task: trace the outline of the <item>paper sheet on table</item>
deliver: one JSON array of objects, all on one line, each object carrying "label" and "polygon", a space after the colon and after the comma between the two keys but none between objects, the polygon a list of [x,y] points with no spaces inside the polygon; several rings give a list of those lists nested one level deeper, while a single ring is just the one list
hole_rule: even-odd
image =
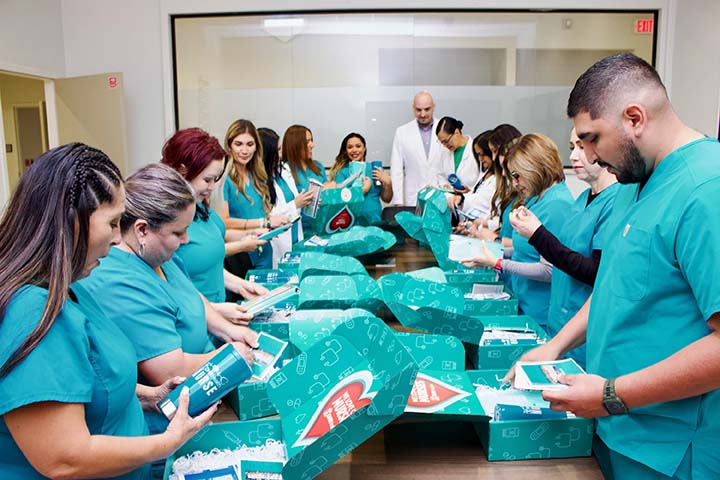
[{"label": "paper sheet on table", "polygon": [[460,261],[476,257],[482,254],[484,243],[492,254],[498,258],[503,258],[503,248],[501,244],[494,242],[488,242],[471,237],[460,235],[450,234],[450,241],[448,259],[456,261]]}]

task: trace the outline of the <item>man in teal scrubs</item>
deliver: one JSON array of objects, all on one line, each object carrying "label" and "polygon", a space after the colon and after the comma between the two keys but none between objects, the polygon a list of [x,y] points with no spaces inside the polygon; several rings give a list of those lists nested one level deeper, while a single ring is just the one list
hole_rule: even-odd
[{"label": "man in teal scrubs", "polygon": [[720,342],[720,269],[713,251],[720,243],[720,225],[716,211],[720,202],[720,143],[685,126],[673,111],[661,80],[650,65],[631,54],[620,54],[599,61],[579,78],[569,98],[568,110],[589,159],[609,168],[625,186],[618,192],[589,312],[586,305],[549,343],[525,359],[558,356],[586,338],[588,375],[561,376],[561,381],[570,385],[567,390],[543,393],[554,409],[568,410],[584,417],[599,417],[597,430],[609,457],[605,475],[616,478],[717,478],[720,467]]}]

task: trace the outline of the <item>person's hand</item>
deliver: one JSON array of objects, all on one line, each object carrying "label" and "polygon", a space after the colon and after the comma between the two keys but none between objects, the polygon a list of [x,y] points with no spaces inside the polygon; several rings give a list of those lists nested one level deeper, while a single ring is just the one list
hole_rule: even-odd
[{"label": "person's hand", "polygon": [[252,319],[252,315],[246,313],[246,309],[237,303],[225,302],[220,303],[212,303],[212,307],[216,311],[226,320],[236,325],[241,325],[246,326]]},{"label": "person's hand", "polygon": [[158,402],[166,397],[172,391],[183,382],[185,381],[186,377],[176,376],[167,380],[159,386],[152,387],[150,386],[140,385],[135,389],[143,410],[161,413],[157,405]]},{"label": "person's hand", "polygon": [[473,237],[481,240],[494,242],[498,238],[498,234],[494,231],[484,227],[478,228],[470,228],[468,231],[469,235]]},{"label": "person's hand", "polygon": [[472,223],[468,221],[463,221],[465,222],[460,222],[457,226],[453,228],[453,232],[457,234],[464,235],[468,235],[470,234],[469,230],[473,227]]},{"label": "person's hand", "polygon": [[191,438],[202,428],[209,423],[212,417],[218,409],[220,402],[215,403],[209,407],[205,411],[193,418],[189,416],[188,410],[189,402],[189,395],[187,387],[183,387],[178,400],[178,407],[164,434],[170,438],[171,444],[178,448]]},{"label": "person's hand", "polygon": [[[552,361],[556,360],[560,357],[560,353],[555,347],[552,340],[524,353],[517,361],[520,362],[535,362]],[[515,376],[515,364],[513,364],[503,379],[502,383],[512,383]]]},{"label": "person's hand", "polygon": [[[258,347],[257,338],[257,334],[251,330],[247,329],[247,327],[237,327],[239,328],[243,328],[254,334],[252,344],[248,344],[245,339],[239,339],[235,341],[230,342],[237,351],[244,359],[248,365],[252,367],[254,361],[254,357],[252,349]],[[241,333],[236,333],[240,338],[243,334]]]},{"label": "person's hand", "polygon": [[459,195],[451,195],[447,197],[447,204],[450,209],[457,209],[460,204],[462,203],[463,199],[463,197]]},{"label": "person's hand", "polygon": [[521,235],[526,238],[530,238],[542,224],[534,213],[530,210],[523,206],[521,206],[516,209],[512,210],[510,214],[510,222],[513,228]]},{"label": "person's hand", "polygon": [[387,185],[391,183],[391,177],[383,168],[377,167],[372,170],[372,176],[374,180],[380,181],[383,185]]},{"label": "person's hand", "polygon": [[484,228],[488,228],[488,222],[486,218],[479,218],[477,219],[472,221],[473,227],[474,225],[476,229]]},{"label": "person's hand", "polygon": [[245,326],[240,326],[232,325],[228,332],[231,342],[239,350],[243,347],[248,349],[257,348],[259,345],[257,340],[258,338],[258,333]]},{"label": "person's hand", "polygon": [[263,231],[265,232],[259,233],[254,232],[242,238],[239,242],[239,251],[244,252],[251,252],[257,249],[261,246],[268,242],[265,240],[261,240],[257,237],[262,233],[266,233],[267,230]]},{"label": "person's hand", "polygon": [[545,400],[550,402],[550,408],[559,411],[569,411],[579,417],[590,418],[601,417],[609,415],[602,405],[603,391],[605,378],[591,374],[577,374],[575,375],[558,375],[558,381],[569,386],[569,388],[555,391],[543,391],[542,395]]},{"label": "person's hand", "polygon": [[303,191],[299,192],[297,196],[295,197],[294,202],[297,208],[299,209],[309,205],[312,200],[313,196],[312,192],[303,190]]},{"label": "person's hand", "polygon": [[466,266],[473,268],[486,267],[494,267],[498,259],[487,247],[487,246],[483,241],[482,253],[478,256],[473,258],[462,260],[461,263]]},{"label": "person's hand", "polygon": [[286,224],[289,223],[289,219],[287,216],[283,215],[271,215],[269,218],[271,228],[274,229]]},{"label": "person's hand", "polygon": [[[239,279],[238,285],[236,287],[235,293],[240,295],[247,300],[249,300],[265,294],[269,292],[269,290],[261,285],[243,279]],[[237,306],[243,311],[245,311],[245,307],[242,304]]]}]

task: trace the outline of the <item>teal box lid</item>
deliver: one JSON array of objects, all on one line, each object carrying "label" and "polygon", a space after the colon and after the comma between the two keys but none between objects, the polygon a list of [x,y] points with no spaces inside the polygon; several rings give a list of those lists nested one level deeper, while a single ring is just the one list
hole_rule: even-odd
[{"label": "teal box lid", "polygon": [[348,321],[337,327],[334,333],[314,345],[273,375],[268,382],[268,395],[279,412],[289,459],[283,470],[284,479],[312,478],[346,454],[403,413],[417,372],[417,364],[389,327],[377,318],[366,318],[361,321]]},{"label": "teal box lid", "polygon": [[397,241],[395,236],[391,233],[374,226],[366,227],[355,225],[345,231],[330,235],[316,236],[294,244],[292,248],[295,253],[314,252],[326,253],[336,255],[355,257],[386,250],[392,247]]},{"label": "teal box lid", "polygon": [[421,243],[427,244],[428,241],[423,229],[422,218],[410,212],[403,211],[397,213],[395,216],[395,220],[410,237]]},{"label": "teal box lid", "polygon": [[292,315],[289,320],[289,339],[292,344],[301,351],[306,351],[313,345],[331,334],[338,326],[347,321],[361,321],[370,317],[375,318],[375,316],[367,310],[355,308],[343,310],[339,309],[299,310]]},{"label": "teal box lid", "polygon": [[353,308],[363,308],[373,312],[379,310],[384,304],[381,290],[376,281],[368,276],[356,275],[351,276],[343,275],[336,276],[314,276],[305,278],[301,281],[298,308],[303,309],[317,309],[338,308],[342,309]]},{"label": "teal box lid", "polygon": [[461,342],[453,336],[399,332],[395,334],[410,352],[421,370],[448,371],[460,371],[464,370],[465,362],[465,351]]},{"label": "teal box lid", "polygon": [[[477,369],[507,369],[527,351],[535,348],[538,344],[481,345],[477,342],[468,342],[465,346],[470,363]],[[547,334],[542,327],[526,315],[489,315],[475,318],[481,319],[485,328],[511,329],[522,331],[531,331],[537,333],[540,342],[547,342]]]},{"label": "teal box lid", "polygon": [[459,288],[446,284],[418,278],[402,273],[393,273],[381,277],[378,281],[385,301],[399,303],[409,307],[431,307],[446,312],[459,313],[463,311],[465,300],[463,293]]},{"label": "teal box lid", "polygon": [[309,276],[328,275],[336,275],[340,274],[345,275],[367,275],[367,271],[360,261],[352,257],[343,256],[314,252],[307,252],[302,255],[297,272],[301,280]]}]

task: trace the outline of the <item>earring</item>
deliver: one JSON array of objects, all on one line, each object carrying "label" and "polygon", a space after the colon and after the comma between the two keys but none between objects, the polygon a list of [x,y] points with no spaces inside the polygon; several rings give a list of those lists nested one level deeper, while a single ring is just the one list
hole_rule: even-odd
[{"label": "earring", "polygon": [[144,242],[140,242],[139,246],[139,250],[138,254],[140,258],[143,258],[144,256],[145,243]]}]

